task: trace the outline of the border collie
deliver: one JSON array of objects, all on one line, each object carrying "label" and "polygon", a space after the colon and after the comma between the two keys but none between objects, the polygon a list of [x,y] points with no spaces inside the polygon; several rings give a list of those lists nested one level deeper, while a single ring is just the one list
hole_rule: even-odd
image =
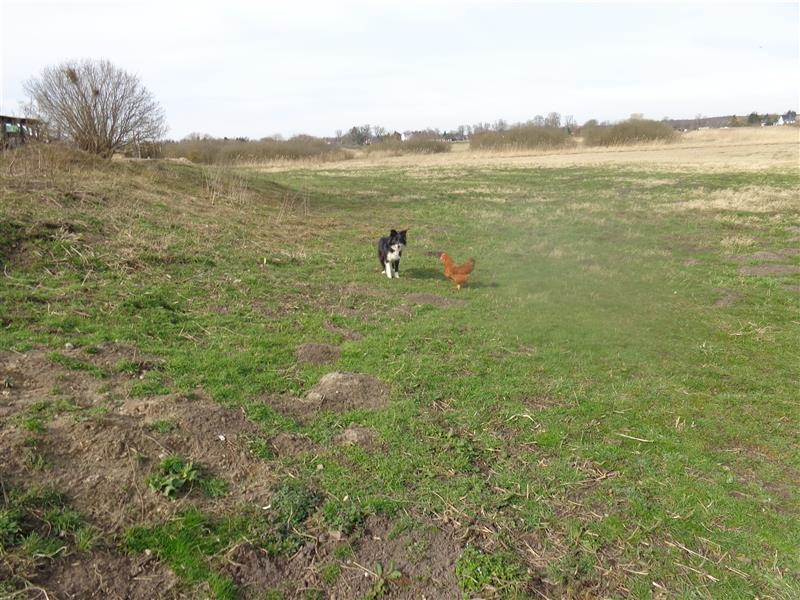
[{"label": "border collie", "polygon": [[377,245],[378,251],[378,257],[382,268],[388,278],[399,278],[399,265],[401,256],[406,244],[406,236],[407,230],[398,231],[391,229],[389,236],[380,238]]}]

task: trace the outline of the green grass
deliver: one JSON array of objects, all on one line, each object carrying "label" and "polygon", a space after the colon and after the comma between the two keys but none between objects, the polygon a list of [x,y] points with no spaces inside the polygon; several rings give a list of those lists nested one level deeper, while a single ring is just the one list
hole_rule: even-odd
[{"label": "green grass", "polygon": [[[545,169],[498,167],[240,172],[248,193],[209,199],[199,170],[188,165],[110,165],[86,185],[104,193],[126,180],[127,190],[102,202],[71,202],[59,184],[42,189],[59,204],[35,202],[25,189],[10,186],[0,222],[72,221],[86,234],[69,241],[37,234],[27,242],[38,251],[11,268],[10,284],[0,288],[9,323],[0,329],[0,349],[60,348],[69,340],[79,348],[119,339],[166,360],[164,368],[135,383],[132,394],[147,395],[203,389],[226,406],[241,408],[268,436],[286,430],[305,434],[320,446],[312,455],[276,458],[263,440],[253,440],[251,452],[295,477],[277,488],[260,543],[278,554],[297,547],[290,530],[318,517],[327,527],[356,532],[365,517],[378,512],[400,520],[407,513],[485,525],[493,539],[478,539],[457,563],[463,591],[478,594],[485,585],[525,597],[534,580],[545,579],[563,593],[649,598],[661,588],[678,597],[792,597],[800,594],[800,517],[797,397],[800,351],[797,323],[797,275],[742,277],[724,240],[753,238],[752,251],[798,247],[787,228],[798,223],[800,208],[772,203],[775,196],[800,189],[796,172],[654,171],[620,167]],[[252,533],[231,515],[218,521],[192,511],[174,521],[148,523],[132,531],[127,541],[132,550],[152,549],[190,583],[207,581],[218,597],[234,597],[233,582],[218,573],[213,557]],[[294,348],[309,341],[338,344],[343,352],[334,369],[372,374],[392,386],[391,404],[383,410],[321,415],[304,426],[263,403],[264,393],[304,394],[331,366],[296,365]],[[409,244],[398,281],[381,278],[372,245],[392,227],[409,227]],[[448,251],[458,262],[474,255],[478,264],[468,286],[457,294],[442,276],[434,251]],[[763,210],[681,207],[685,200],[717,193],[760,195]],[[378,451],[329,443],[351,422],[374,429],[383,445]],[[404,294],[419,292],[461,298],[465,304],[446,308],[424,305],[393,313]],[[99,373],[56,352],[50,358],[69,368]],[[721,289],[736,292],[736,303],[715,308]],[[350,342],[328,324],[359,331],[364,338]],[[300,189],[310,197],[307,207],[285,202]],[[534,560],[525,545],[535,540],[542,559]],[[799,265],[797,256],[787,256],[781,263]]]},{"label": "green grass", "polygon": [[[27,487],[9,487],[4,484],[0,501],[0,557],[2,561],[4,583],[11,585],[24,584],[44,562],[77,553],[90,551],[96,534],[92,528],[86,524],[82,515],[71,507],[69,499],[61,493],[52,489],[33,486]],[[0,592],[6,591],[0,586]]]}]

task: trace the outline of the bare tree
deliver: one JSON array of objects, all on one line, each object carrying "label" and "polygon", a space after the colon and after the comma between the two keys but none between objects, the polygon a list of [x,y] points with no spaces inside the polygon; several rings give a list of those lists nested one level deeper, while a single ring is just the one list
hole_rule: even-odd
[{"label": "bare tree", "polygon": [[161,139],[167,131],[163,109],[136,76],[116,67],[107,60],[86,60],[78,62],[68,62],[44,69],[38,78],[32,78],[24,84],[39,117],[47,122],[51,132],[67,138],[83,150],[107,157],[127,146],[155,142]]},{"label": "bare tree", "polygon": [[544,124],[547,127],[556,127],[556,128],[561,126],[561,117],[559,113],[555,112],[550,112],[545,119]]}]

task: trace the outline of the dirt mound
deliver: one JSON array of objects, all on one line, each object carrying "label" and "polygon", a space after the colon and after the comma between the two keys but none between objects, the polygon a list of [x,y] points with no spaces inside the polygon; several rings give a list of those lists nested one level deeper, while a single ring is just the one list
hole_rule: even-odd
[{"label": "dirt mound", "polygon": [[323,323],[323,327],[327,330],[338,335],[342,335],[345,340],[350,341],[357,341],[363,339],[364,336],[360,333],[326,320]]},{"label": "dirt mound", "polygon": [[788,275],[798,273],[800,273],[800,266],[779,264],[767,264],[763,265],[743,266],[738,269],[739,274],[751,276],[766,275]]},{"label": "dirt mound", "polygon": [[266,550],[249,543],[243,543],[230,552],[222,570],[232,578],[238,589],[239,597],[248,600],[265,599],[265,591],[279,589],[283,592],[281,598],[301,599],[310,597],[305,593],[310,589],[318,589],[322,587],[315,564],[328,552],[315,542],[311,542],[289,558],[281,556],[270,558]]},{"label": "dirt mound", "polygon": [[725,308],[733,305],[741,299],[741,294],[738,293],[732,290],[720,288],[713,290],[721,296],[714,302],[713,306],[717,308]]},{"label": "dirt mound", "polygon": [[162,368],[165,362],[162,358],[143,353],[133,346],[119,343],[107,342],[100,345],[84,348],[79,351],[68,352],[68,355],[74,355],[109,372],[114,372],[122,367],[125,373],[141,375],[148,371]]},{"label": "dirt mound", "polygon": [[113,377],[105,378],[89,373],[93,365],[87,361],[77,360],[74,366],[85,370],[68,369],[54,361],[51,356],[71,358],[74,352],[52,353],[42,350],[33,350],[26,353],[0,352],[0,405],[6,414],[12,414],[24,411],[32,406],[51,401],[61,401],[68,402],[76,407],[88,407],[109,400],[111,388],[115,382]]},{"label": "dirt mound", "polygon": [[323,376],[303,399],[291,396],[269,395],[261,399],[280,412],[289,416],[304,424],[310,422],[321,412],[328,411],[339,413],[359,409],[380,409],[388,404],[390,393],[389,387],[378,379],[366,374],[333,372]]},{"label": "dirt mound", "polygon": [[71,556],[51,564],[46,573],[34,579],[34,583],[49,591],[56,598],[71,598],[113,600],[139,600],[191,598],[190,594],[184,593],[178,578],[167,568],[148,556],[132,557],[105,552],[86,555]]},{"label": "dirt mound", "polygon": [[351,425],[333,439],[335,442],[342,445],[353,446],[357,445],[366,448],[375,448],[379,443],[379,435],[372,429],[356,425]]},{"label": "dirt mound", "polygon": [[287,432],[283,432],[276,435],[270,442],[272,447],[278,456],[290,456],[310,451],[315,447],[314,442],[306,436],[301,434]]},{"label": "dirt mound", "polygon": [[221,478],[229,483],[229,494],[216,498],[205,497],[198,491],[192,493],[193,502],[205,510],[216,511],[240,501],[260,503],[268,499],[274,477],[265,463],[250,454],[247,441],[258,437],[258,428],[238,412],[229,410],[208,399],[192,400],[178,395],[142,400],[130,400],[106,415],[78,421],[71,415],[57,417],[47,424],[36,450],[43,454],[46,469],[31,469],[26,451],[27,431],[13,430],[0,432],[0,453],[11,474],[29,483],[34,482],[65,491],[88,520],[106,530],[119,531],[153,514],[171,515],[180,505],[148,489],[146,479],[164,457],[175,454],[196,462],[207,476]]},{"label": "dirt mound", "polygon": [[385,598],[402,599],[449,599],[462,597],[455,575],[455,565],[462,552],[461,546],[452,532],[444,531],[431,526],[421,526],[397,535],[391,522],[384,517],[372,516],[366,520],[363,534],[358,543],[355,557],[345,563],[341,576],[329,592],[331,598],[363,598],[369,594],[378,579],[355,564],[371,569],[378,563],[385,569],[392,563],[401,576],[387,584]]},{"label": "dirt mound", "polygon": [[330,410],[336,412],[343,412],[360,408],[373,409],[378,409],[383,407],[388,403],[390,390],[388,386],[377,378],[365,374],[355,373],[332,372],[325,375],[320,379],[319,383],[310,390],[306,397],[306,401],[317,405],[319,410]]},{"label": "dirt mound", "polygon": [[322,364],[331,362],[335,362],[339,357],[342,351],[337,347],[332,345],[316,343],[308,343],[297,347],[296,352],[297,361],[303,364]]},{"label": "dirt mound", "polygon": [[404,298],[413,304],[422,305],[426,304],[441,307],[460,306],[465,304],[465,301],[461,299],[450,298],[428,293],[413,293],[411,294],[406,294]]}]

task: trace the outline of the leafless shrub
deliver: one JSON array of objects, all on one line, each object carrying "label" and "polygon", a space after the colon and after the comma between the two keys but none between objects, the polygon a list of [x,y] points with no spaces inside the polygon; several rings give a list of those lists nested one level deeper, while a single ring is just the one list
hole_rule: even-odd
[{"label": "leafless shrub", "polygon": [[297,192],[288,191],[284,194],[279,212],[275,219],[276,223],[282,222],[288,215],[299,214],[304,217],[310,216],[310,195],[308,190],[295,191]]},{"label": "leafless shrub", "polygon": [[588,124],[583,127],[582,133],[585,146],[606,146],[642,143],[657,141],[671,142],[675,137],[675,131],[668,125],[655,121],[643,119],[633,119],[610,126]]},{"label": "leafless shrub", "polygon": [[164,156],[172,158],[186,158],[196,163],[205,164],[255,164],[283,160],[291,160],[314,159],[323,161],[342,160],[350,158],[351,154],[339,146],[328,143],[324,140],[308,136],[296,136],[286,141],[271,139],[265,139],[258,141],[227,139],[215,139],[208,136],[203,137],[195,135],[190,138],[164,145]]},{"label": "leafless shrub", "polygon": [[130,146],[140,146],[155,142],[162,138],[166,131],[165,117],[162,108],[137,77],[118,68],[106,60],[85,60],[78,62],[65,62],[59,65],[45,68],[38,78],[33,78],[25,83],[25,90],[30,96],[35,113],[47,122],[51,134],[69,140],[82,150],[108,158],[114,153]]},{"label": "leafless shrub", "polygon": [[212,205],[216,204],[218,201],[236,205],[240,205],[245,203],[249,189],[247,182],[244,176],[232,171],[229,168],[214,166],[203,168],[203,173],[206,193]]},{"label": "leafless shrub", "polygon": [[[482,131],[473,135],[470,141],[470,148],[482,150],[497,150],[519,148],[533,148],[540,149],[555,148],[564,146],[571,142],[569,135],[564,128],[530,125],[520,125],[499,131]],[[557,113],[550,113],[557,116]]]},{"label": "leafless shrub", "polygon": [[415,137],[409,140],[401,141],[392,139],[388,139],[381,142],[372,144],[367,147],[367,153],[381,152],[392,155],[398,156],[406,154],[431,154],[449,152],[451,151],[451,144],[443,140],[420,137]]}]

